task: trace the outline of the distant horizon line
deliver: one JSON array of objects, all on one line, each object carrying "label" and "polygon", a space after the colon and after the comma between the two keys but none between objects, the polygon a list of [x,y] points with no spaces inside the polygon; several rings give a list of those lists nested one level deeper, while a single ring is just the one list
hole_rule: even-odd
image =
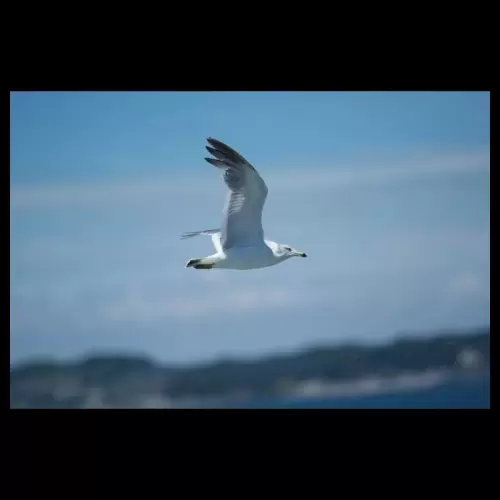
[{"label": "distant horizon line", "polygon": [[448,336],[479,335],[490,333],[490,324],[481,326],[454,328],[444,328],[437,330],[413,331],[407,330],[405,333],[401,332],[377,341],[359,339],[351,341],[344,340],[336,342],[328,342],[304,345],[295,348],[249,356],[232,356],[228,355],[202,359],[189,362],[166,362],[155,359],[152,355],[136,350],[102,350],[96,351],[88,350],[85,354],[63,358],[43,356],[31,356],[10,363],[10,371],[19,370],[31,365],[45,365],[49,364],[68,365],[76,365],[84,363],[90,360],[115,358],[126,359],[137,359],[164,368],[189,368],[222,363],[243,363],[260,362],[279,357],[285,357],[320,349],[340,349],[348,347],[363,347],[367,348],[388,347],[402,341],[423,342]]}]

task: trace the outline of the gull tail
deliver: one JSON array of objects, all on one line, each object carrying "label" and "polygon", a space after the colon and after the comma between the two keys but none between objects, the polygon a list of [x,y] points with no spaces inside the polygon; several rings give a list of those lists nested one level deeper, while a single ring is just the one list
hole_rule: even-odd
[{"label": "gull tail", "polygon": [[219,233],[220,233],[220,229],[206,229],[206,230],[190,232],[186,232],[181,235],[181,239],[185,239],[193,237],[199,235],[213,235]]}]

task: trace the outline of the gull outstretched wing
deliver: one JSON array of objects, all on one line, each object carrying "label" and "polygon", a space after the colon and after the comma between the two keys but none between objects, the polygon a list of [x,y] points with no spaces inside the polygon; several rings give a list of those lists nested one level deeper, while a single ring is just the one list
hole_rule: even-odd
[{"label": "gull outstretched wing", "polygon": [[215,158],[205,158],[207,162],[219,168],[224,170],[223,178],[229,190],[223,212],[223,219],[221,227],[221,243],[224,250],[238,246],[248,246],[263,242],[264,236],[262,225],[262,211],[268,192],[267,186],[254,167],[242,156],[224,143],[212,138],[208,138],[209,145],[205,147]]}]

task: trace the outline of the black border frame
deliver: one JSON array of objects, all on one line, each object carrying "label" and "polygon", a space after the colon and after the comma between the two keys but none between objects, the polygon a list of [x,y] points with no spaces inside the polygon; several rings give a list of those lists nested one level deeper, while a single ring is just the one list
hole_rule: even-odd
[{"label": "black border frame", "polygon": [[[188,486],[197,483],[193,468],[214,466],[223,477],[216,476],[227,489],[227,467],[233,460],[240,469],[243,457],[249,460],[246,470],[251,481],[260,481],[266,470],[266,458],[271,461],[273,475],[285,456],[307,468],[310,462],[322,462],[334,482],[343,465],[355,473],[377,466],[387,466],[388,483],[394,483],[394,462],[402,462],[414,475],[410,489],[433,476],[432,472],[444,473],[444,467],[451,467],[453,483],[467,483],[471,476],[475,495],[486,493],[484,477],[489,470],[492,437],[489,410],[289,410],[285,412],[278,410],[89,410],[48,412],[44,410],[10,410],[7,433],[12,468],[31,473],[36,470],[43,479],[37,486],[59,480],[65,472],[80,479],[73,488],[98,476],[94,472],[101,467],[110,478],[112,462],[157,463],[149,472],[158,471],[165,490],[173,494],[168,483],[184,470],[188,475]],[[156,57],[136,65],[122,52],[121,58],[114,52],[103,53],[100,58],[78,52],[64,57],[60,41],[57,60],[46,58],[52,52],[35,43],[18,51],[16,66],[10,69],[10,90],[352,90],[360,89],[381,90],[488,90],[490,65],[486,53],[464,52],[458,46],[452,50],[434,50],[431,55],[406,52],[403,57],[391,53],[383,60],[376,54],[349,66],[342,65],[334,48],[326,60],[331,70],[330,79],[320,75],[325,62],[314,62],[304,46],[304,56],[292,53],[292,72],[286,74],[284,58],[271,61],[270,70],[264,69],[262,60],[255,66],[250,60],[219,53],[201,54],[201,61],[196,61],[183,54],[182,66],[174,68],[171,52],[179,48],[174,45]],[[123,470],[116,475],[123,483],[128,480]],[[365,477],[359,476],[353,484],[356,490]],[[258,454],[259,462],[252,465],[252,451]],[[491,113],[491,125],[495,130],[496,114]],[[496,386],[492,361],[492,389]],[[465,464],[469,475],[459,475]],[[312,72],[305,65],[306,61],[318,71]],[[227,455],[226,448],[232,448],[234,455]],[[144,54],[136,51],[136,62]],[[490,94],[492,105],[499,101]],[[416,470],[411,458],[421,465]],[[494,397],[490,408],[495,409]]]}]

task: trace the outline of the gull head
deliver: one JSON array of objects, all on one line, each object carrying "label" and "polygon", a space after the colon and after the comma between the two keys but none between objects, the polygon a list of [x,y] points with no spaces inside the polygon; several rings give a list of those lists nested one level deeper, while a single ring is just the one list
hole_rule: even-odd
[{"label": "gull head", "polygon": [[275,256],[281,259],[287,259],[293,257],[307,257],[306,253],[298,250],[288,245],[276,243],[271,247]]}]

